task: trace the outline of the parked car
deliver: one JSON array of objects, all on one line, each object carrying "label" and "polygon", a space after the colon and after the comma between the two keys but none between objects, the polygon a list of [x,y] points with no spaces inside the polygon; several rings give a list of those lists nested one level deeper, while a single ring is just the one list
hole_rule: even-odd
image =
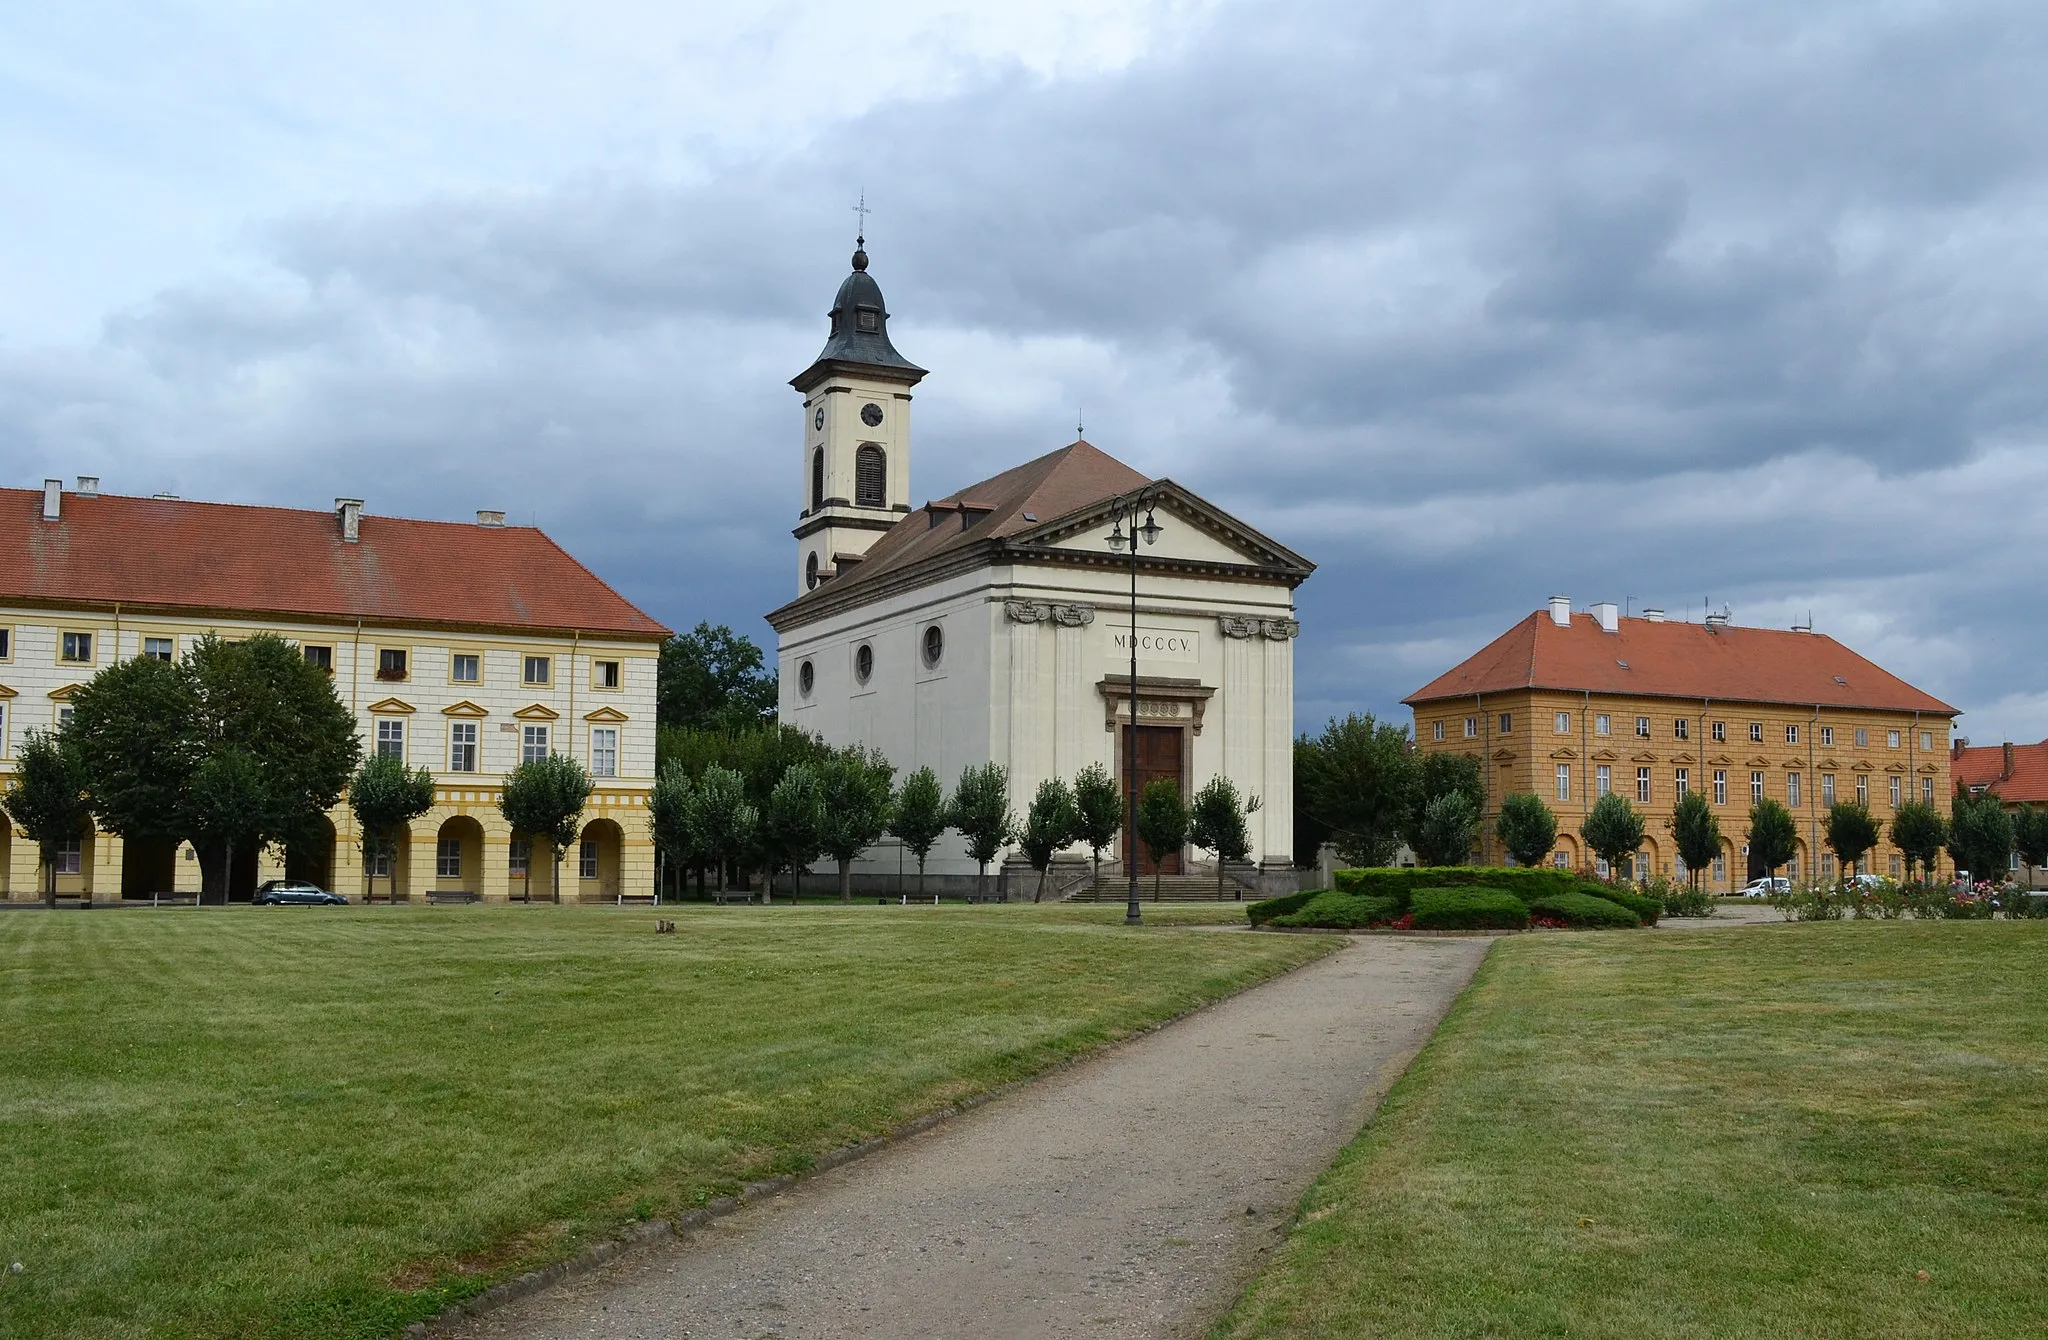
[{"label": "parked car", "polygon": [[1886,883],[1885,877],[1872,873],[1858,873],[1850,878],[1849,884],[1859,892],[1875,891],[1881,890]]},{"label": "parked car", "polygon": [[259,886],[254,900],[257,905],[346,905],[349,901],[346,897],[326,890],[307,882],[283,880],[271,880]]},{"label": "parked car", "polygon": [[1785,877],[1766,877],[1757,877],[1738,891],[1735,896],[1747,898],[1767,898],[1773,895],[1789,892],[1791,887],[1790,880]]}]

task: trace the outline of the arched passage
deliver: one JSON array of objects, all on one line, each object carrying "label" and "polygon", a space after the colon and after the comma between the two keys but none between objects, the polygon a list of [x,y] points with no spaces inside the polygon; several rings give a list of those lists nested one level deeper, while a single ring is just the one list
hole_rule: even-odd
[{"label": "arched passage", "polygon": [[332,821],[324,814],[316,817],[306,834],[296,841],[286,844],[285,876],[288,880],[311,883],[325,889],[333,890],[335,831]]},{"label": "arched passage", "polygon": [[146,899],[156,895],[168,895],[175,892],[177,860],[179,843],[174,839],[128,838],[122,844],[120,894],[125,899]]},{"label": "arched passage", "polygon": [[480,894],[483,887],[483,830],[478,820],[465,815],[458,815],[446,819],[438,829],[432,887],[437,892],[467,891]]},{"label": "arched passage", "polygon": [[612,901],[619,895],[623,836],[620,826],[610,819],[600,818],[591,821],[585,826],[576,850],[570,854],[569,861],[575,863],[571,874],[580,901]]}]

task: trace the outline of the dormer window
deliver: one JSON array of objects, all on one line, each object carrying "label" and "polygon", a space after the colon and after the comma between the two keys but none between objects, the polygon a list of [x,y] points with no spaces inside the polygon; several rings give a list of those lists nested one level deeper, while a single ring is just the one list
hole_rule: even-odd
[{"label": "dormer window", "polygon": [[857,328],[861,331],[872,332],[879,329],[879,314],[871,310],[859,310],[856,315]]}]

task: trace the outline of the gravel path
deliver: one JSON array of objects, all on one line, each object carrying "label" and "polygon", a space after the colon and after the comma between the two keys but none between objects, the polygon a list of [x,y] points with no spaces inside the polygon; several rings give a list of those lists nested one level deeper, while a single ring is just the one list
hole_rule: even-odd
[{"label": "gravel path", "polygon": [[1357,1131],[1474,973],[1490,940],[1358,937],[1327,958],[1014,1093],[876,1155],[821,1175],[686,1237],[650,1247],[551,1291],[462,1325],[462,1337],[755,1340],[765,1337],[1178,1337],[1204,1334],[1287,1227],[1299,1196]]}]

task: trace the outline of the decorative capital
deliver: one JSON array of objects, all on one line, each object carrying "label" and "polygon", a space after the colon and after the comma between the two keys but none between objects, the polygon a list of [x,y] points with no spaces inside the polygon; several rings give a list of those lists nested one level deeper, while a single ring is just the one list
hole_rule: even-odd
[{"label": "decorative capital", "polygon": [[1260,622],[1260,630],[1266,638],[1273,640],[1287,640],[1297,637],[1301,629],[1298,621],[1290,619],[1268,619]]},{"label": "decorative capital", "polygon": [[1235,639],[1246,639],[1256,635],[1260,627],[1260,621],[1254,618],[1229,615],[1219,615],[1218,622],[1222,633],[1227,637]]},{"label": "decorative capital", "polygon": [[1085,627],[1091,625],[1095,617],[1095,609],[1092,605],[1070,604],[1062,604],[1051,607],[1054,617],[1060,626],[1073,627]]},{"label": "decorative capital", "polygon": [[1005,600],[1005,609],[1008,620],[1013,623],[1032,624],[1047,621],[1053,617],[1053,608],[1047,604],[1018,600]]}]

